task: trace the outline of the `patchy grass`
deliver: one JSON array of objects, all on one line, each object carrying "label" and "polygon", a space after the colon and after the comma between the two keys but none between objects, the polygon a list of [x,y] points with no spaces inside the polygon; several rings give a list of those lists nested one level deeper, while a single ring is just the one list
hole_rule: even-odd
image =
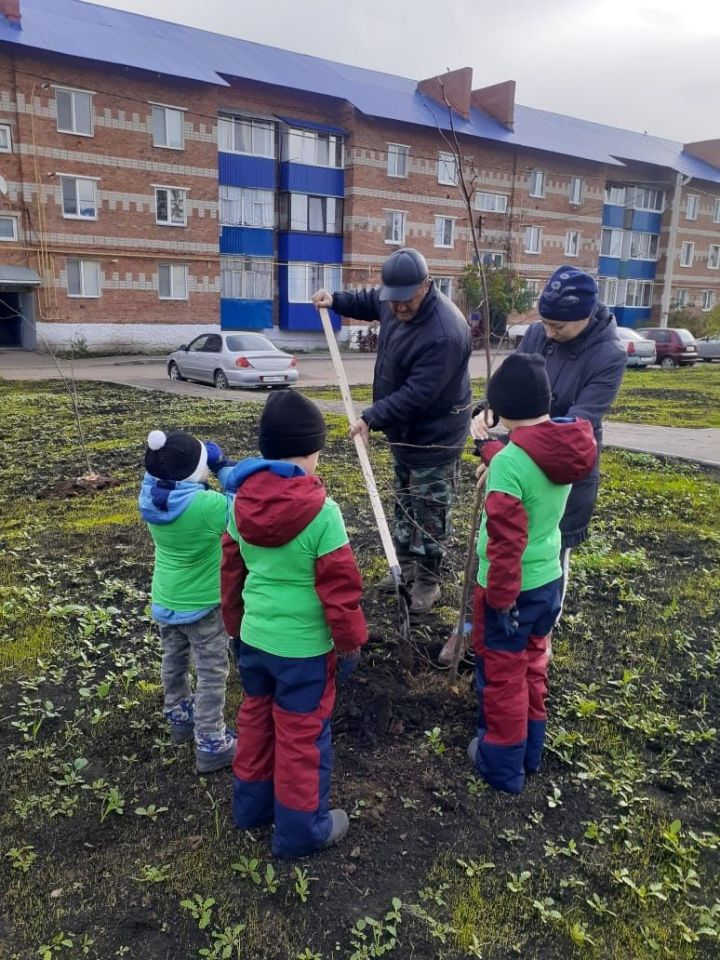
[{"label": "patchy grass", "polygon": [[[621,451],[605,453],[600,502],[592,537],[573,557],[573,577],[563,621],[554,636],[547,762],[519,798],[495,794],[475,779],[464,754],[474,726],[475,702],[468,665],[452,691],[433,661],[456,616],[472,492],[473,458],[465,460],[442,606],[414,624],[415,669],[404,678],[395,664],[395,610],[370,587],[386,571],[353,448],[345,438],[344,417],[332,417],[321,472],[341,507],[364,574],[371,644],[354,679],[340,693],[334,721],[336,756],[333,801],[351,813],[351,834],[339,847],[295,864],[272,860],[267,829],[239,834],[231,823],[229,773],[197,778],[189,747],[172,747],[160,716],[159,645],[147,608],[152,555],[149,538],[135,512],[146,433],[156,426],[183,426],[239,455],[252,454],[259,407],[82,384],[81,411],[93,464],[121,481],[91,498],[43,499],[44,490],[85,470],[69,406],[55,384],[0,384],[6,455],[0,465],[0,744],[0,881],[5,897],[0,933],[1,960],[232,957],[262,960],[365,960],[372,957],[505,960],[511,957],[610,960],[709,960],[718,956],[720,921],[718,798],[720,479],[717,472]],[[382,494],[391,502],[388,446],[377,440],[371,452]],[[227,720],[231,722],[242,695],[234,675],[228,684]]]}]

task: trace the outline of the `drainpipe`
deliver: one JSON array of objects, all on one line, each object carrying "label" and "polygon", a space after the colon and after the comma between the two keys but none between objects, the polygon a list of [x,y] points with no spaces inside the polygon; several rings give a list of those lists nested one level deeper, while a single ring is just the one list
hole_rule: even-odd
[{"label": "drainpipe", "polygon": [[667,327],[671,296],[675,257],[682,187],[690,181],[690,177],[683,178],[681,174],[677,172],[676,177],[668,238],[668,244],[666,256],[666,265],[661,298],[660,327]]}]

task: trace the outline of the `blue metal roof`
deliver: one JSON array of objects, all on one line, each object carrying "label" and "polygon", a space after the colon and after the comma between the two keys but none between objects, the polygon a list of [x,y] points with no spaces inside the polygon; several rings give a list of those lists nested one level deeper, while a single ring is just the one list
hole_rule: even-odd
[{"label": "blue metal roof", "polygon": [[[22,28],[13,27],[0,16],[0,40],[44,51],[126,66],[215,85],[228,86],[228,78],[236,77],[326,96],[349,102],[366,115],[401,122],[448,129],[448,119],[443,107],[418,93],[416,80],[338,63],[77,0],[22,0]],[[497,142],[577,157],[621,168],[625,160],[665,167],[692,177],[720,183],[720,170],[684,152],[682,143],[519,105],[515,108],[515,127],[512,132],[480,110],[473,109],[468,120],[454,116],[456,130],[460,133]]]}]

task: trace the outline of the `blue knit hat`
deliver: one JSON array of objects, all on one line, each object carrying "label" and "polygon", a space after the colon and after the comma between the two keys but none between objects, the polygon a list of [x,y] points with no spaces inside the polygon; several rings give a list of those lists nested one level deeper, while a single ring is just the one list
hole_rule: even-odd
[{"label": "blue knit hat", "polygon": [[558,322],[571,322],[585,319],[591,316],[598,302],[598,290],[596,282],[590,275],[573,267],[565,265],[560,267],[548,281],[543,290],[538,303],[538,312],[542,318]]}]

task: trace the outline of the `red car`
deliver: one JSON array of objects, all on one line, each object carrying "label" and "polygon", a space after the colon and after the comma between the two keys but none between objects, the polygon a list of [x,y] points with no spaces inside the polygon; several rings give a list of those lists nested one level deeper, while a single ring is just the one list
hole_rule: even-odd
[{"label": "red car", "polygon": [[681,328],[638,328],[636,332],[646,338],[654,341],[656,347],[657,361],[662,368],[669,369],[682,365],[693,365],[698,362],[699,357],[696,340],[688,330]]}]

